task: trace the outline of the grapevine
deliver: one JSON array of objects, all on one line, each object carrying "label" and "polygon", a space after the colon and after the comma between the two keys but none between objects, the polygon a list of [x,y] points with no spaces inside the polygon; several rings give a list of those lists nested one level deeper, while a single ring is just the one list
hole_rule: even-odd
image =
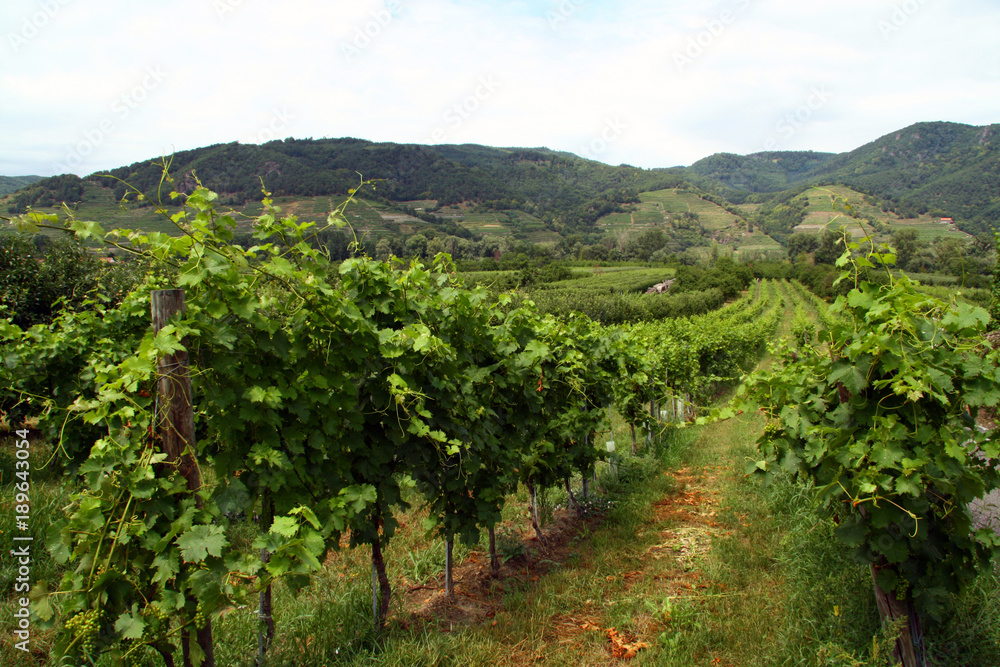
[{"label": "grapevine", "polygon": [[[109,243],[150,260],[152,271],[116,305],[93,301],[84,312],[60,314],[50,327],[24,330],[0,321],[3,354],[26,363],[5,365],[5,404],[40,419],[76,476],[76,491],[65,521],[54,527],[51,551],[67,569],[58,590],[40,594],[34,610],[45,623],[60,628],[52,657],[72,657],[78,649],[135,657],[145,645],[165,656],[182,654],[183,638],[208,625],[228,606],[244,604],[276,580],[305,586],[346,533],[352,545],[370,544],[382,589],[376,624],[384,620],[390,595],[382,552],[395,533],[394,511],[405,503],[401,479],[413,479],[441,535],[474,541],[498,522],[506,498],[521,482],[539,489],[564,483],[575,474],[590,475],[607,452],[595,445],[594,433],[607,428],[607,405],[616,402],[625,418],[653,428],[641,406],[676,392],[707,398],[717,383],[735,379],[754,358],[777,322],[777,308],[762,287],[717,313],[610,328],[579,315],[560,318],[542,314],[533,304],[462,287],[446,254],[431,263],[377,262],[361,255],[335,264],[313,243],[317,226],[286,215],[265,195],[263,214],[250,221],[255,245],[246,249],[232,243],[238,217],[218,209],[215,194],[199,186],[188,194],[170,193],[184,204],[177,214],[161,209],[181,235],[103,229],[97,223],[29,214],[18,219],[21,227],[64,226],[83,238]],[[189,352],[198,437],[193,453],[202,468],[212,467],[217,484],[194,494],[158,450],[157,359],[183,347]],[[231,550],[223,516],[253,507],[271,518],[248,554]],[[187,310],[155,333],[148,323],[151,292],[173,286],[185,288]],[[101,599],[103,626],[93,633],[90,612]],[[191,641],[191,665],[207,659]],[[328,226],[344,225],[342,209],[331,214]],[[58,387],[46,403],[39,401],[45,385]]]}]

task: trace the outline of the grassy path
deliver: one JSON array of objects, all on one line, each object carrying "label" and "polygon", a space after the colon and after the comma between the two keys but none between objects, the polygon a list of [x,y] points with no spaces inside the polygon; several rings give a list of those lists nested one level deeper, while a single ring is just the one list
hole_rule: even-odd
[{"label": "grassy path", "polygon": [[[548,548],[536,547],[524,558],[515,559],[491,591],[480,583],[474,567],[459,577],[457,601],[446,603],[438,597],[432,615],[412,613],[399,616],[382,653],[359,655],[356,664],[412,665],[581,666],[610,664],[617,657],[632,656],[631,665],[743,665],[742,655],[753,653],[776,613],[770,558],[760,555],[762,543],[774,541],[773,532],[748,503],[730,496],[731,488],[742,483],[740,451],[761,425],[755,416],[676,433],[671,444],[676,468],[658,472],[653,458],[622,462],[617,472],[619,483],[634,484],[638,491],[624,496],[602,520],[560,527],[557,513]],[[734,570],[725,563],[735,556],[742,563]]]}]

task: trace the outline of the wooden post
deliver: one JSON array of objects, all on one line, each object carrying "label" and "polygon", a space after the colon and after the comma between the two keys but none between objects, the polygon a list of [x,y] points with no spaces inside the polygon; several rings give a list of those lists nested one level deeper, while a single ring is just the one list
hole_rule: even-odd
[{"label": "wooden post", "polygon": [[489,546],[490,555],[491,573],[494,577],[498,577],[500,572],[500,563],[497,551],[495,525],[490,525],[488,528]]},{"label": "wooden post", "polygon": [[[656,420],[655,407],[654,401],[651,398],[650,403],[649,410],[651,421],[652,422]],[[647,444],[651,449],[652,445],[652,424],[647,433]]]},{"label": "wooden post", "polygon": [[[195,441],[191,385],[188,354],[186,350],[179,350],[171,355],[165,355],[158,360],[159,426],[163,450],[167,455],[167,463],[177,468],[185,479],[189,490],[196,491],[201,487],[200,471],[195,458]],[[159,332],[168,322],[170,317],[185,310],[183,290],[160,290],[152,292],[151,308],[154,332]]]},{"label": "wooden post", "polygon": [[453,566],[453,536],[447,535],[445,542],[445,593],[447,597],[452,597],[454,593]]},{"label": "wooden post", "polygon": [[877,582],[877,575],[879,570],[890,565],[872,563],[870,565],[877,605],[881,619],[885,625],[900,618],[906,618],[906,623],[900,630],[894,647],[894,657],[902,667],[927,667],[926,651],[922,624],[909,592],[904,600],[897,599],[894,593],[882,591]]},{"label": "wooden post", "polygon": [[373,618],[373,622],[376,627],[378,626],[379,606],[378,575],[374,557],[373,555],[372,562],[372,598]]},{"label": "wooden post", "polygon": [[535,532],[538,541],[540,545],[546,545],[546,541],[540,527],[538,507],[538,490],[533,481],[531,479],[528,484],[530,507],[531,522]]},{"label": "wooden post", "polygon": [[[165,355],[158,360],[158,396],[159,412],[157,416],[162,450],[167,456],[165,463],[172,468],[177,469],[184,478],[190,491],[197,492],[201,486],[201,476],[195,456],[195,437],[191,385],[188,353],[183,349],[169,355]],[[151,299],[151,312],[154,332],[158,332],[167,325],[172,315],[185,312],[185,295],[182,289],[152,291]],[[207,619],[205,627],[197,630],[196,639],[205,656],[202,667],[215,667],[211,621]]]},{"label": "wooden post", "polygon": [[[264,667],[266,663],[266,653],[274,639],[274,629],[272,595],[272,584],[268,585],[259,595],[258,624],[258,648],[257,667]],[[265,491],[261,499],[261,527],[262,531],[268,531],[273,524],[274,514],[274,508],[269,492]],[[267,564],[271,555],[263,546],[260,551],[262,563]]]}]

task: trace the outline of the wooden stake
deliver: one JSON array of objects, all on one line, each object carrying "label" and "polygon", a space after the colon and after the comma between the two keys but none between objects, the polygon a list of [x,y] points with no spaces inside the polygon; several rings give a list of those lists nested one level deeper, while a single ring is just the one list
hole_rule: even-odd
[{"label": "wooden stake", "polygon": [[[189,370],[189,357],[185,348],[170,355],[165,355],[158,360],[159,423],[163,451],[167,454],[167,463],[176,467],[185,479],[189,490],[196,491],[201,487],[200,471],[195,458],[195,440],[191,384]],[[151,307],[154,332],[159,332],[168,322],[170,317],[185,310],[183,290],[159,290],[152,293]]]},{"label": "wooden stake", "polygon": [[495,525],[490,525],[488,529],[490,557],[491,571],[493,576],[495,577],[499,576],[500,570],[500,562],[497,551]]},{"label": "wooden stake", "polygon": [[927,667],[926,652],[924,642],[924,631],[909,592],[904,600],[900,600],[891,592],[887,593],[878,586],[876,577],[880,568],[890,566],[872,563],[870,566],[878,610],[883,623],[888,623],[900,618],[905,618],[907,622],[901,629],[896,641],[894,652],[894,657],[904,667]]},{"label": "wooden stake", "polygon": [[[195,454],[195,435],[188,351],[182,348],[171,355],[165,355],[158,360],[158,394],[159,412],[157,416],[162,450],[167,454],[166,465],[178,470],[185,480],[190,491],[197,492],[201,486],[201,477]],[[182,289],[152,291],[151,297],[151,313],[154,332],[158,332],[167,325],[171,317],[185,312],[185,294]],[[215,667],[211,620],[206,620],[206,626],[196,631],[196,640],[205,655],[202,667]],[[184,651],[185,663],[189,662],[189,651]],[[201,507],[201,501],[198,497],[197,504]]]},{"label": "wooden stake", "polygon": [[446,537],[445,544],[446,551],[445,574],[445,593],[448,598],[454,595],[453,568],[453,537],[450,535]]}]

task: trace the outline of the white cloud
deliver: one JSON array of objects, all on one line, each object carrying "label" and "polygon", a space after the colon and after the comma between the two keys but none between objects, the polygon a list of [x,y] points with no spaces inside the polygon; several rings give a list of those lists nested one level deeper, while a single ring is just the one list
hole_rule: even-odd
[{"label": "white cloud", "polygon": [[[443,141],[553,147],[613,163],[626,162],[646,167],[688,164],[717,151],[759,151],[770,138],[783,149],[848,150],[915,121],[940,119],[980,124],[998,122],[996,78],[1000,73],[1000,45],[995,36],[1000,7],[984,0],[957,5],[934,0],[843,0],[835,4],[777,0],[706,0],[694,2],[580,0],[486,1],[478,0],[292,0],[278,4],[252,0],[179,0],[168,5],[111,0],[99,12],[80,0],[6,0],[0,8],[0,25],[10,26],[0,45],[2,103],[0,107],[0,174],[51,173],[76,154],[76,173],[87,173],[202,145],[280,137],[352,136],[380,141],[430,142],[443,131]],[[168,74],[151,89],[143,85],[150,66]],[[822,105],[809,104],[817,86],[831,93]]]}]

